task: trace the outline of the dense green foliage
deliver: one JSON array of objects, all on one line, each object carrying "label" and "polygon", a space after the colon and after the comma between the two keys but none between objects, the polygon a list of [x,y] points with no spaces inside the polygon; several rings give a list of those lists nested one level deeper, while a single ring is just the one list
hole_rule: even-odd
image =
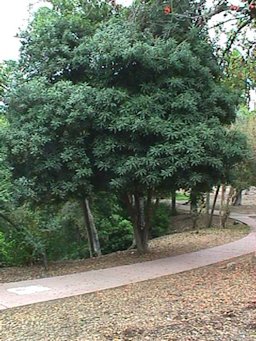
[{"label": "dense green foliage", "polygon": [[255,141],[256,137],[255,127],[256,121],[256,112],[254,111],[249,112],[246,107],[241,107],[238,113],[238,117],[236,123],[233,128],[242,132],[247,135],[248,143],[250,148],[250,152],[246,161],[235,166],[232,171],[232,175],[231,184],[238,192],[242,190],[247,189],[251,186],[256,186],[256,145]]},{"label": "dense green foliage", "polygon": [[[7,155],[6,154],[7,152],[3,144],[1,145],[0,146],[0,211],[10,198],[11,192],[11,183],[10,178],[11,176],[10,169],[7,164],[6,159]],[[0,115],[0,135],[3,134],[3,133],[6,128],[6,122]]]},{"label": "dense green foliage", "polygon": [[[150,229],[153,224],[152,236],[163,234],[168,218],[160,205],[158,216],[154,215],[153,198],[168,189],[191,188],[196,192],[206,191],[220,182],[230,182],[230,169],[244,158],[246,150],[246,139],[238,132],[227,128],[235,119],[235,111],[238,99],[225,83],[221,81],[223,75],[205,31],[195,26],[193,20],[188,19],[180,21],[166,16],[163,11],[164,3],[136,4],[129,9],[124,9],[102,2],[50,0],[52,7],[40,9],[26,30],[21,34],[22,42],[21,58],[16,71],[17,75],[5,98],[8,129],[3,133],[8,164],[12,165],[12,176],[16,186],[15,200],[18,206],[24,208],[24,203],[32,205],[25,218],[16,218],[22,224],[22,235],[29,253],[35,258],[47,255],[51,259],[100,254],[99,239],[104,253],[127,248],[132,240],[132,228],[139,252],[146,252]],[[68,202],[74,204],[75,220],[78,228],[70,229],[73,220],[62,210]],[[184,1],[179,4],[181,12],[195,2]],[[62,254],[61,243],[70,244],[66,255]],[[88,250],[83,242],[87,237],[89,242]],[[85,223],[80,222],[84,213]]]},{"label": "dense green foliage", "polygon": [[13,259],[11,255],[14,249],[14,244],[11,240],[10,242],[7,241],[4,233],[0,231],[0,267],[2,266],[9,265],[13,265]]},{"label": "dense green foliage", "polygon": [[171,232],[170,230],[171,222],[171,213],[170,206],[164,203],[160,203],[155,210],[153,215],[151,224],[150,237],[153,238],[159,237],[167,234]]},{"label": "dense green foliage", "polygon": [[96,226],[98,227],[99,235],[102,247],[102,253],[108,253],[126,249],[131,246],[133,238],[133,232],[132,225],[127,215],[126,211],[119,202],[117,196],[111,193],[107,192],[99,192],[95,197],[93,203],[93,210],[95,217]]},{"label": "dense green foliage", "polygon": [[[31,264],[44,261],[44,256],[50,261],[69,259],[85,258],[89,257],[89,252],[86,240],[86,233],[82,217],[81,207],[75,202],[68,202],[63,205],[43,206],[36,208],[32,206],[24,205],[16,208],[9,216],[15,224],[15,228],[0,218],[0,255],[0,264],[5,265],[12,265]],[[132,243],[133,236],[131,222],[125,216],[125,212],[119,205],[115,196],[108,194],[101,193],[95,199],[93,205],[93,209],[99,233],[103,253],[113,252],[127,249]],[[102,202],[108,198],[108,205]]]}]

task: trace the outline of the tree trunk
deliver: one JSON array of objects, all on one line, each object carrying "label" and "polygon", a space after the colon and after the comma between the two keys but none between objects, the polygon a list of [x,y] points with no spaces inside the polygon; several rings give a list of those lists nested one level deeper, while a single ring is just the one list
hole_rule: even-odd
[{"label": "tree trunk", "polygon": [[177,215],[176,202],[176,191],[172,191],[171,194],[171,213],[173,216]]},{"label": "tree trunk", "polygon": [[206,227],[210,228],[212,226],[212,222],[215,208],[219,192],[220,188],[220,184],[217,188],[215,193],[213,202],[211,211],[208,222],[208,226]]},{"label": "tree trunk", "polygon": [[[129,193],[124,193],[121,197],[121,199],[127,207],[128,213],[131,219],[134,228],[134,226],[136,220],[135,216],[134,201],[134,196]],[[132,243],[128,248],[128,250],[134,249],[136,246],[135,232],[134,234]]]},{"label": "tree trunk", "polygon": [[197,193],[192,190],[191,189],[190,198],[190,212],[192,216],[193,225],[192,228],[195,229],[197,225],[198,213],[198,208],[197,197]]},{"label": "tree trunk", "polygon": [[154,208],[157,209],[159,207],[160,199],[158,196],[155,200]]},{"label": "tree trunk", "polygon": [[226,187],[227,186],[223,185],[221,187],[221,199],[220,204],[219,215],[220,221],[219,219],[220,225],[220,227],[223,228],[223,220],[222,218],[224,209],[225,201]]},{"label": "tree trunk", "polygon": [[232,205],[235,206],[241,206],[242,204],[242,190],[238,190],[235,196],[234,197],[233,202],[232,200]]},{"label": "tree trunk", "polygon": [[143,195],[139,193],[136,193],[134,197],[135,199],[135,216],[134,231],[134,235],[138,252],[143,253],[147,252],[148,248],[149,230],[149,224],[150,220],[149,213],[149,207],[145,208],[145,201]]},{"label": "tree trunk", "polygon": [[[205,213],[207,217],[208,218],[209,218],[210,204],[210,193],[208,192],[206,193],[205,206]],[[208,219],[207,220],[208,222]]]},{"label": "tree trunk", "polygon": [[100,256],[101,255],[101,251],[99,239],[93,216],[91,211],[89,201],[87,197],[82,203],[82,207],[83,209],[85,222],[87,238],[88,238],[88,243],[89,247],[90,257],[96,256]]},{"label": "tree trunk", "polygon": [[[220,225],[223,229],[224,228],[226,227],[226,223],[230,213],[230,205],[232,198],[232,197],[234,193],[234,188],[232,187],[230,187],[230,189],[227,199],[226,197],[226,201],[223,202],[221,211],[220,212]],[[223,199],[225,200],[225,198]]]},{"label": "tree trunk", "polygon": [[133,223],[134,239],[132,246],[136,246],[138,252],[142,254],[148,251],[148,244],[151,222],[152,214],[156,204],[157,204],[158,200],[156,200],[156,203],[153,208],[152,201],[152,191],[148,190],[147,194],[147,198],[146,203],[144,197],[142,193],[136,192],[134,195],[127,193],[122,197],[127,206],[129,214]]},{"label": "tree trunk", "polygon": [[49,270],[48,265],[48,260],[47,255],[45,250],[42,254],[44,268],[47,272],[48,268]]}]

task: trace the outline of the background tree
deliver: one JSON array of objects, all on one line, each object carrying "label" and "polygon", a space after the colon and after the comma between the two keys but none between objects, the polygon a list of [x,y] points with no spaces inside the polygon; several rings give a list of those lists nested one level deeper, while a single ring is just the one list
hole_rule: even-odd
[{"label": "background tree", "polygon": [[234,129],[236,129],[246,134],[251,151],[244,163],[238,165],[234,169],[232,175],[233,179],[232,184],[235,189],[235,194],[233,204],[237,205],[241,205],[242,201],[242,191],[256,185],[256,146],[255,142],[256,136],[256,120],[255,111],[250,112],[245,106],[240,108]]},{"label": "background tree", "polygon": [[[3,210],[6,204],[9,202],[12,190],[11,177],[11,173],[6,160],[7,156],[6,154],[6,150],[3,145],[1,145],[0,150],[0,214],[3,214]],[[0,116],[0,131],[4,130],[6,125],[6,121],[2,118]]]},{"label": "background tree", "polygon": [[251,90],[255,88],[256,82],[255,59],[255,55],[249,56],[244,56],[238,49],[234,49],[229,55],[226,59],[225,76],[224,82],[231,88],[235,90],[240,93],[242,102],[249,105],[250,100]]}]

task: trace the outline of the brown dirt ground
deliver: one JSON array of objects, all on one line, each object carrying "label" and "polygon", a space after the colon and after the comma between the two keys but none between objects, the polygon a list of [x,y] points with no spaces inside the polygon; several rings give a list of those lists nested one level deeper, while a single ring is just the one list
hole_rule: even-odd
[{"label": "brown dirt ground", "polygon": [[7,341],[117,341],[142,341],[147,340],[158,341],[251,341],[256,340],[256,295],[255,274],[256,270],[255,257],[247,256],[235,260],[232,267],[225,263],[144,282],[133,284],[118,288],[90,294],[18,308],[0,312],[0,340]]},{"label": "brown dirt ground", "polygon": [[[61,275],[106,268],[120,265],[131,264],[171,256],[173,256],[231,242],[241,238],[249,232],[248,227],[242,224],[235,225],[233,220],[229,220],[228,228],[224,229],[215,228],[205,229],[191,230],[191,220],[188,214],[181,214],[172,218],[171,225],[180,232],[155,239],[150,242],[150,249],[148,253],[144,255],[140,255],[134,250],[129,250],[105,255],[98,258],[71,261],[55,262],[50,263],[48,271],[39,265],[35,265],[27,267],[22,267],[0,268],[0,283],[24,280],[38,278]],[[204,227],[204,218],[199,219],[199,227]],[[214,217],[214,223],[218,227],[218,217]]]}]

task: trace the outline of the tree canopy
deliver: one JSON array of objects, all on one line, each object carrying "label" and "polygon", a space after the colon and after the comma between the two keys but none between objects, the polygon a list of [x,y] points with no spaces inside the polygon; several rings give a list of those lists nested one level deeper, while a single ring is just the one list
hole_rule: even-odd
[{"label": "tree canopy", "polygon": [[[209,189],[221,180],[228,181],[229,168],[243,159],[246,148],[245,138],[234,131],[230,131],[225,127],[234,121],[237,97],[221,79],[223,73],[219,66],[207,33],[192,20],[169,22],[161,5],[161,12],[151,12],[158,3],[136,4],[129,9],[121,9],[104,2],[64,1],[50,1],[53,7],[40,9],[26,31],[22,35],[23,47],[19,66],[25,77],[19,79],[7,97],[7,115],[10,125],[6,138],[10,161],[15,168],[14,176],[30,188],[35,200],[65,200],[72,198],[85,201],[96,187],[106,183],[113,187],[127,204],[133,224],[137,248],[142,252],[146,251],[155,193],[164,188],[179,188]],[[189,2],[185,1],[180,5],[189,6]],[[87,225],[91,217],[88,213]]]}]

